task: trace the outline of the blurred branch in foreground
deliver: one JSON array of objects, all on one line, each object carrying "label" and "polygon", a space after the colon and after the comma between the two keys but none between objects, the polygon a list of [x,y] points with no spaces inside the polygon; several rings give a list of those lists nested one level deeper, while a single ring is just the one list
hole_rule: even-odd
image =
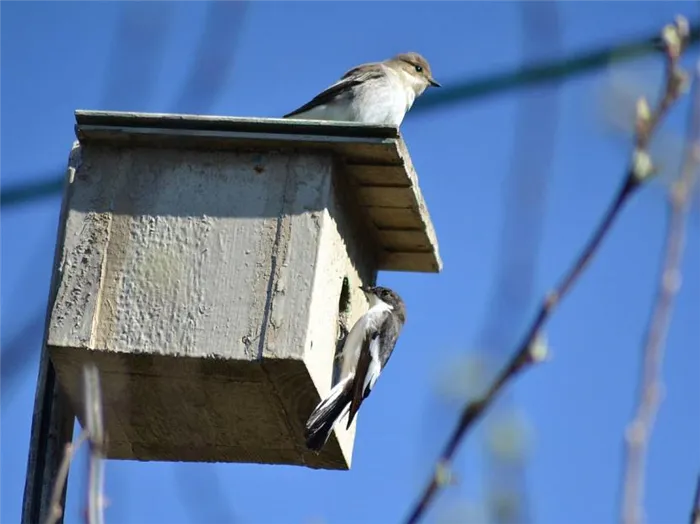
[{"label": "blurred branch in foreground", "polygon": [[[128,91],[129,106],[135,106],[144,102],[151,91],[154,74],[160,66],[164,49],[164,35],[169,26],[171,6],[165,13],[148,13],[154,16],[142,16],[144,10],[153,10],[153,4],[126,7],[115,34],[109,70],[119,72],[108,77],[102,103],[114,107],[123,106],[124,102],[121,97]],[[37,395],[43,395],[44,406],[52,406],[32,422],[32,438],[38,442],[30,453],[22,521],[35,522],[45,519],[36,517],[42,514],[45,489],[40,479],[46,470],[57,470],[52,463],[45,467],[45,457],[51,455],[51,447],[54,441],[67,442],[72,434],[73,422],[70,413],[70,429],[56,438],[46,432],[35,429],[54,425],[55,421],[60,419],[59,423],[68,422],[68,415],[62,412],[55,401],[55,373],[49,362],[43,361],[40,365],[39,383],[46,386],[41,386]],[[208,23],[197,51],[206,53],[214,47],[223,46],[228,54],[233,54],[229,42],[237,36],[231,33],[230,20],[218,20],[217,30],[210,34],[212,19],[223,17],[231,8],[241,12],[241,3],[217,2],[209,5]],[[190,68],[188,79],[180,92],[179,103],[189,107],[202,107],[200,97],[207,103],[213,103],[222,88],[226,72],[222,72],[214,79],[203,79],[201,69]],[[58,178],[48,182],[31,182],[21,187],[19,195],[2,191],[0,202],[4,211],[7,203],[16,204],[33,200],[37,194],[44,196],[61,193],[65,186],[64,178]],[[102,464],[92,461],[89,473],[92,490],[88,502],[87,513],[93,523],[102,524],[102,501],[97,499],[102,481]],[[27,342],[19,337],[8,347],[3,349],[3,358],[9,353],[14,356],[12,372],[16,372],[26,360],[21,358]],[[160,16],[160,20],[149,32],[147,22],[155,16]],[[61,487],[58,496],[59,509],[65,499],[65,487]],[[93,440],[91,447],[94,455],[101,452],[97,442]],[[129,55],[134,49],[138,50],[138,60],[130,60]],[[35,323],[31,321],[23,332],[31,331]],[[221,26],[227,24],[229,33],[224,34]],[[148,69],[147,74],[135,74],[144,68]],[[124,84],[124,78],[133,79],[133,83]],[[60,448],[54,456],[61,461]],[[130,39],[135,39],[139,45],[135,48]],[[74,451],[74,445],[70,449],[68,461]],[[60,512],[54,521],[61,522]],[[129,35],[130,30],[136,31],[135,35]],[[216,66],[226,67],[219,61]]]},{"label": "blurred branch in foreground", "polygon": [[[477,99],[499,94],[508,91],[538,84],[572,79],[577,76],[594,71],[611,64],[629,61],[663,50],[663,44],[658,35],[653,36],[587,52],[560,60],[539,63],[523,67],[517,70],[494,74],[475,80],[470,79],[444,87],[437,93],[429,93],[418,99],[410,114]],[[694,25],[689,29],[688,46],[695,45],[700,42],[700,25]]]},{"label": "blurred branch in foreground", "polygon": [[172,26],[175,5],[168,3],[124,2],[120,16],[115,28],[107,61],[109,65],[106,70],[100,102],[100,106],[105,109],[134,111],[146,108],[152,98],[161,71],[168,40],[168,34]]},{"label": "blurred branch in foreground", "polygon": [[249,5],[248,1],[232,1],[218,2],[209,2],[207,9],[207,15],[199,42],[187,77],[173,106],[175,111],[198,114],[207,112],[218,100],[225,86],[225,82],[232,71],[235,52]]},{"label": "blurred branch in foreground", "polygon": [[40,348],[42,339],[45,320],[45,310],[40,310],[32,314],[16,335],[11,338],[7,343],[3,344],[0,359],[2,363],[0,367],[0,397],[3,409],[13,401],[15,387],[22,375],[21,371],[34,362],[34,354],[29,354],[36,352],[36,348]]},{"label": "blurred branch in foreground", "polygon": [[[101,107],[111,107],[117,109],[133,109],[142,107],[149,102],[163,58],[167,33],[170,29],[173,16],[173,8],[170,4],[158,7],[148,3],[142,4],[126,3],[115,29],[108,61],[107,76],[100,101]],[[221,95],[225,80],[230,71],[236,43],[247,11],[248,2],[237,1],[233,2],[213,2],[208,7],[208,13],[192,66],[177,97],[177,102],[173,107],[179,110],[207,111]],[[26,357],[27,347],[33,345],[27,341],[41,331],[46,313],[42,310],[29,319],[16,336],[3,346],[1,374],[2,398],[7,399],[21,370],[29,361]],[[4,190],[0,195],[2,205],[26,202],[36,199],[60,194],[65,182],[62,175],[51,182],[29,182],[19,187],[17,193],[10,189],[10,197]],[[49,172],[40,177],[45,180],[51,177]],[[219,72],[212,76],[207,73],[211,70]]]},{"label": "blurred branch in foreground", "polygon": [[501,371],[482,397],[465,405],[456,427],[453,431],[440,457],[431,478],[406,521],[411,524],[418,522],[424,515],[440,488],[451,482],[451,463],[458,447],[467,432],[492,404],[505,385],[528,367],[545,359],[547,355],[546,346],[541,343],[541,329],[562,300],[575,284],[595,255],[614,222],[626,203],[641,185],[652,179],[655,172],[649,151],[649,144],[655,130],[682,93],[686,79],[685,74],[679,67],[680,56],[687,46],[689,30],[687,20],[679,17],[674,25],[665,26],[662,33],[665,50],[667,76],[663,95],[653,113],[645,99],[640,99],[637,109],[634,147],[624,180],[617,194],[597,228],[579,256],[561,281],[543,299],[537,315],[510,360]]},{"label": "blurred branch in foreground", "polygon": [[104,491],[104,462],[105,452],[104,447],[106,442],[103,421],[103,411],[100,384],[99,373],[95,365],[84,368],[85,431],[87,431],[90,454],[88,464],[88,487],[86,505],[87,524],[104,524],[103,512],[105,504]]},{"label": "blurred branch in foreground", "polygon": [[90,366],[83,369],[84,377],[83,395],[85,410],[85,428],[75,441],[67,444],[65,448],[63,459],[54,484],[51,500],[51,509],[45,524],[54,524],[61,519],[63,512],[62,502],[65,498],[68,475],[73,458],[84,442],[88,441],[89,447],[88,474],[88,484],[86,508],[86,524],[104,524],[103,516],[104,500],[103,494],[104,478],[103,472],[104,464],[104,439],[101,395],[98,369],[94,366]]},{"label": "blurred branch in foreground", "polygon": [[79,435],[75,442],[71,442],[66,445],[64,453],[64,457],[59,470],[54,486],[51,499],[51,508],[50,513],[45,524],[56,524],[63,514],[62,502],[66,488],[66,484],[71,463],[75,455],[82,445],[87,439],[87,434],[84,432]]},{"label": "blurred branch in foreground", "polygon": [[[476,346],[486,353],[489,377],[493,377],[509,356],[508,352],[533,298],[538,255],[540,250],[559,116],[559,83],[552,83],[525,88],[519,93],[514,125],[513,146],[507,178],[502,190],[503,223],[499,237],[496,274]],[[529,501],[527,479],[528,444],[527,419],[517,407],[514,394],[506,392],[494,406],[484,422],[486,509],[488,521],[497,524],[524,524],[535,521]],[[518,6],[521,22],[521,51],[524,63],[536,63],[558,54],[562,39],[559,4],[555,2],[520,2]]]},{"label": "blurred branch in foreground", "polygon": [[[166,3],[158,4],[143,2],[125,2],[122,7],[110,41],[105,78],[99,101],[100,107],[118,109],[135,109],[145,107],[150,101],[163,59],[167,38],[173,19],[173,5]],[[31,361],[26,355],[41,344],[34,344],[34,339],[41,336],[45,317],[45,302],[40,309],[31,316],[17,334],[2,347],[0,374],[3,405],[7,403],[16,380],[22,369]],[[65,167],[61,166],[56,172],[61,174],[49,183],[32,181],[22,185],[14,198],[19,202],[61,194],[65,183]],[[29,266],[22,281],[36,278],[34,266]],[[1,192],[0,198],[4,209],[6,192]],[[51,174],[47,173],[41,179],[48,179]]]},{"label": "blurred branch in foreground", "polygon": [[[421,97],[412,109],[411,114],[453,104],[466,102],[540,83],[565,80],[604,67],[612,61],[622,62],[635,59],[655,52],[659,47],[660,40],[655,36],[589,52],[562,60],[528,66],[512,71],[490,75],[475,80],[470,78],[451,87],[444,87],[439,94],[428,95]],[[63,182],[61,176],[54,176],[15,185],[0,192],[0,207],[4,209],[59,193]],[[691,28],[689,38],[689,45],[694,45],[700,42],[700,24]],[[55,173],[61,173],[63,168],[58,168]]]},{"label": "blurred branch in foreground", "polygon": [[52,196],[58,196],[63,189],[64,181],[63,177],[55,175],[63,170],[58,168],[52,174],[44,173],[38,176],[32,175],[27,175],[28,182],[17,184],[9,189],[0,191],[0,208],[5,209],[10,207],[27,203],[40,199]]},{"label": "blurred branch in foreground", "polygon": [[[240,1],[208,2],[207,13],[187,76],[180,89],[175,101],[171,105],[173,111],[178,112],[201,114],[208,112],[219,100],[224,92],[229,77],[233,74],[236,52],[249,8],[250,2]],[[237,520],[231,501],[232,497],[221,484],[217,470],[213,464],[194,468],[179,464],[172,468],[177,491],[183,506],[192,522],[223,522],[232,523]]]},{"label": "blurred branch in foreground", "polygon": [[700,475],[698,475],[695,491],[693,499],[693,504],[691,510],[690,520],[690,524],[700,524]]},{"label": "blurred branch in foreground", "polygon": [[694,76],[694,86],[688,125],[688,134],[681,174],[673,183],[669,192],[669,216],[665,238],[665,250],[654,303],[643,346],[641,375],[639,381],[636,412],[625,433],[625,459],[622,489],[621,521],[625,524],[637,524],[642,522],[644,494],[646,455],[663,388],[661,374],[665,343],[669,328],[675,298],[679,290],[682,278],[681,269],[686,237],[686,223],[691,201],[691,197],[700,165],[700,89],[697,84],[700,77],[700,61]]}]

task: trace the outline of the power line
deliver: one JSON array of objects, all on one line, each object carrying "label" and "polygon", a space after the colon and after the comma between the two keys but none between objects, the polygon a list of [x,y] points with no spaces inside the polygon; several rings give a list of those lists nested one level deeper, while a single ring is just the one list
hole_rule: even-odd
[{"label": "power line", "polygon": [[[459,102],[463,102],[495,95],[511,90],[538,84],[566,80],[601,68],[613,63],[625,62],[661,51],[661,40],[657,35],[640,41],[634,41],[594,50],[561,60],[544,62],[525,66],[515,70],[487,76],[476,80],[470,79],[441,88],[438,92],[429,93],[419,98],[410,113],[429,110]],[[700,25],[691,26],[689,47],[697,45],[700,40]]]},{"label": "power line", "polygon": [[[420,98],[413,109],[412,113],[425,111],[457,103],[461,103],[502,93],[511,90],[543,83],[567,80],[579,75],[587,73],[615,62],[629,61],[659,51],[659,37],[655,35],[641,39],[587,52],[569,58],[526,66],[513,71],[491,75],[476,79],[468,79],[441,89],[439,93],[429,94]],[[16,185],[0,192],[0,208],[5,209],[60,193],[63,183],[63,168],[55,170],[61,175]],[[700,25],[696,25],[691,28],[690,45],[695,46],[700,40]]]},{"label": "power line", "polygon": [[9,189],[0,191],[0,208],[4,210],[10,207],[26,203],[51,196],[55,196],[60,194],[63,188],[64,180],[64,168],[58,168],[52,172],[54,173],[58,172],[62,174],[58,176],[53,175],[49,176],[36,177],[40,180],[32,180],[28,182],[17,184]]}]

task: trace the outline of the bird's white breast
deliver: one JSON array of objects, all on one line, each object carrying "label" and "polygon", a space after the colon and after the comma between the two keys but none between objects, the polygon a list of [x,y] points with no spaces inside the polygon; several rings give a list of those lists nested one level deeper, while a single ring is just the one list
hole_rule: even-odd
[{"label": "bird's white breast", "polygon": [[373,296],[370,300],[370,308],[353,326],[346,339],[343,350],[343,368],[341,373],[341,377],[354,370],[357,364],[362,343],[366,332],[370,330],[375,330],[379,327],[379,323],[383,317],[383,313],[392,309],[389,305]]},{"label": "bird's white breast", "polygon": [[404,118],[413,101],[413,91],[409,92],[396,73],[386,67],[387,73],[382,79],[373,81],[363,89],[357,91],[356,102],[358,110],[358,121],[377,124],[387,124],[399,126]]}]

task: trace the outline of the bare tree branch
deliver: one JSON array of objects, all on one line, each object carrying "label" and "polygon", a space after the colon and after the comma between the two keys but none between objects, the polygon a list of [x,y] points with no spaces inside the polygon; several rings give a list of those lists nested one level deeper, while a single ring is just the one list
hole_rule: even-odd
[{"label": "bare tree branch", "polygon": [[90,455],[88,462],[88,487],[86,509],[86,524],[103,524],[104,520],[103,516],[104,502],[103,490],[104,484],[104,452],[105,438],[103,420],[103,409],[102,405],[99,372],[94,365],[84,367],[85,430],[88,434]]},{"label": "bare tree branch", "polygon": [[175,111],[199,114],[209,111],[219,98],[224,89],[226,80],[232,72],[235,53],[250,2],[238,1],[211,2],[207,7],[207,15],[203,30],[187,78],[181,88],[176,101],[172,106]]},{"label": "bare tree branch", "polygon": [[7,342],[2,344],[2,350],[0,354],[0,359],[2,363],[0,367],[0,397],[3,409],[9,405],[13,399],[17,382],[22,378],[22,371],[34,361],[28,354],[41,347],[46,313],[45,308],[33,313],[16,335]]},{"label": "bare tree branch", "polygon": [[639,380],[637,405],[634,417],[625,431],[625,457],[621,511],[621,521],[625,524],[637,524],[642,521],[646,462],[648,446],[659,406],[662,387],[661,371],[665,345],[675,298],[681,284],[681,266],[685,244],[687,214],[691,204],[693,188],[697,178],[700,161],[700,89],[697,82],[700,77],[700,61],[695,76],[695,85],[688,125],[688,139],[680,176],[672,185],[669,194],[669,217],[665,238],[665,251],[654,303],[643,346],[643,364]]},{"label": "bare tree branch", "polygon": [[653,133],[682,92],[684,82],[683,75],[678,66],[680,55],[687,45],[689,28],[687,21],[679,17],[675,24],[665,27],[662,33],[665,48],[667,78],[663,96],[653,112],[649,109],[647,102],[641,99],[638,105],[635,146],[625,178],[616,196],[604,215],[599,225],[579,256],[559,284],[544,297],[538,312],[513,356],[481,398],[467,404],[440,457],[434,472],[407,520],[408,524],[415,524],[423,516],[441,487],[450,481],[450,467],[457,448],[467,432],[491,405],[506,384],[531,365],[542,361],[546,356],[546,350],[538,342],[542,328],[564,296],[568,293],[591,261],[624,205],[640,186],[651,178],[654,172],[648,148]]},{"label": "bare tree branch", "polygon": [[[116,26],[109,56],[100,107],[133,110],[145,107],[150,101],[166,47],[168,33],[171,29],[174,9],[169,3],[125,3]],[[202,34],[186,79],[180,89],[175,103],[171,104],[171,110],[201,113],[208,111],[221,95],[225,81],[231,73],[236,48],[250,2],[240,1],[214,2],[209,6]],[[26,340],[43,326],[45,311],[41,310],[30,318],[15,337],[3,346],[1,374],[2,398],[7,399],[18,376],[29,361],[25,356],[29,345]],[[64,177],[53,180],[43,175],[38,183],[35,175],[27,175],[28,182],[17,190],[3,191],[0,196],[3,208],[28,199],[37,198],[58,193],[64,186]]]},{"label": "bare tree branch", "polygon": [[700,524],[700,475],[698,475],[695,492],[693,500],[693,505],[691,511],[690,524]]},{"label": "bare tree branch", "polygon": [[90,453],[88,463],[88,485],[86,511],[86,524],[103,524],[104,520],[102,514],[104,503],[102,494],[104,481],[103,472],[104,444],[104,437],[100,383],[98,370],[93,364],[83,368],[83,400],[85,408],[85,427],[75,442],[69,442],[65,447],[63,458],[54,483],[51,500],[51,509],[45,524],[54,524],[59,521],[63,514],[61,503],[65,489],[71,463],[77,452],[85,441],[89,443]]},{"label": "bare tree branch", "polygon": [[66,445],[63,458],[54,486],[51,499],[51,510],[45,524],[55,524],[61,517],[63,513],[63,509],[61,505],[61,501],[66,484],[71,462],[76,453],[84,442],[87,440],[87,432],[82,432],[75,442],[70,442]]},{"label": "bare tree branch", "polygon": [[168,34],[171,29],[174,16],[175,6],[169,3],[133,2],[125,2],[120,7],[120,15],[115,27],[108,59],[100,102],[101,108],[116,110],[145,110],[151,102],[158,77],[162,68],[163,58],[167,49]]},{"label": "bare tree branch", "polygon": [[[151,4],[125,6],[117,28],[109,62],[102,103],[118,108],[127,104],[131,110],[148,101],[161,64],[167,33],[171,26],[173,6],[155,7]],[[187,77],[178,95],[174,107],[195,112],[206,112],[220,97],[231,71],[234,52],[247,11],[248,2],[215,2],[208,6],[206,22]],[[102,455],[99,439],[92,438],[90,442],[91,456],[89,466],[90,488],[85,517],[90,524],[103,522],[101,510],[104,503],[101,499],[103,468]],[[3,397],[7,386],[5,378],[12,378],[20,372],[26,363],[27,340],[25,335],[37,329],[33,319],[10,344],[3,346],[2,356],[10,358],[10,366],[2,366]],[[211,493],[222,492],[214,470],[206,476],[216,485],[208,490],[201,490],[200,502],[205,495],[212,503],[205,506],[210,510],[215,504],[219,515],[224,515],[229,523],[234,520],[229,504]],[[179,475],[181,468],[175,470],[176,480],[185,487],[182,491],[189,492],[187,485],[193,482],[193,478]],[[41,185],[28,188],[30,192],[16,195],[25,198],[41,190]],[[5,190],[2,194],[2,205],[14,203]],[[198,520],[194,512],[198,507],[191,503],[186,506]],[[50,190],[63,187],[62,181]]]}]

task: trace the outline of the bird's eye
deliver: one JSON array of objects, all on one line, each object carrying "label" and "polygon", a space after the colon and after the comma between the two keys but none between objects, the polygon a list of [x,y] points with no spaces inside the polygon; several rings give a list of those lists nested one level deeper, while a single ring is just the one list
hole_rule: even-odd
[{"label": "bird's eye", "polygon": [[416,65],[415,68],[416,71],[420,73],[421,72],[423,71],[423,67],[420,65]]}]

